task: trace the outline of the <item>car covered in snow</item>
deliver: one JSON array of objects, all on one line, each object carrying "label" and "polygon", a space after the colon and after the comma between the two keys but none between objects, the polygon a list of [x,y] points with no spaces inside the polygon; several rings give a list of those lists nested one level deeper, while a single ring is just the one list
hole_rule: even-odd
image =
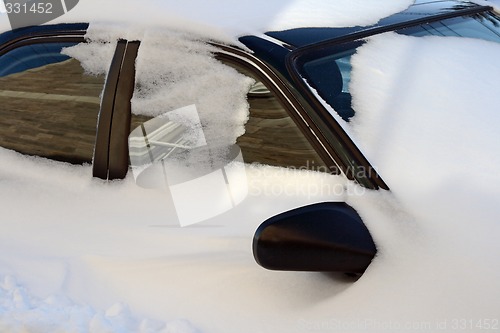
[{"label": "car covered in snow", "polygon": [[[379,214],[399,217],[399,221],[411,220],[408,215],[418,216],[430,202],[425,200],[430,185],[445,181],[445,186],[453,189],[448,203],[437,207],[435,217],[460,221],[460,213],[450,213],[469,190],[452,186],[463,179],[468,185],[470,166],[456,166],[463,159],[471,159],[476,167],[484,158],[475,147],[488,147],[498,136],[486,129],[489,118],[478,111],[499,107],[498,85],[485,88],[481,79],[497,73],[493,62],[500,40],[500,16],[492,7],[465,1],[422,1],[368,26],[332,27],[304,27],[243,35],[232,43],[196,36],[177,30],[154,29],[140,36],[109,24],[58,23],[14,29],[0,34],[0,146],[24,154],[64,162],[64,168],[90,168],[85,177],[105,180],[97,192],[120,196],[124,189],[113,192],[113,188],[132,179],[140,194],[123,194],[127,198],[146,197],[148,202],[160,206],[153,198],[160,192],[169,200],[168,209],[157,211],[143,203],[139,212],[120,217],[120,203],[102,203],[96,221],[112,215],[118,221],[140,220],[150,224],[179,223],[198,235],[205,222],[212,238],[219,219],[240,219],[243,206],[247,211],[263,209],[261,214],[250,213],[252,232],[252,253],[259,264],[272,270],[336,272],[355,274],[356,279],[345,278],[350,284],[367,270],[379,251],[405,254],[408,248],[399,244],[412,238],[413,222],[400,226],[409,238],[397,237],[398,231],[382,231]],[[333,329],[340,325],[337,321],[304,319],[297,324],[302,329]],[[464,95],[478,109],[462,111],[463,101],[450,102],[449,91]],[[350,321],[357,328],[387,329],[384,316],[379,322]],[[488,312],[475,319],[474,323],[498,328],[498,318],[490,318]],[[460,146],[458,157],[452,156],[453,149],[434,140],[443,136]],[[451,316],[445,321],[448,329],[473,324]],[[494,155],[478,173],[494,172],[497,159]],[[447,232],[450,223],[434,225],[425,232]],[[417,255],[414,263],[430,270],[436,268]],[[289,200],[270,209],[276,196]],[[492,185],[480,179],[474,184],[490,190]],[[16,160],[21,157],[3,152],[7,159]],[[387,204],[377,213],[378,202],[387,200]],[[495,260],[491,254],[480,259],[490,263]],[[298,184],[289,185],[298,174],[302,177]],[[425,86],[429,91],[411,98]],[[479,260],[474,250],[469,260]],[[447,178],[454,170],[459,178]],[[460,127],[469,120],[471,129]],[[445,254],[456,244],[451,240]],[[491,89],[493,94],[477,95]],[[426,329],[431,322],[419,323]],[[477,83],[469,73],[477,74]],[[150,216],[144,206],[153,209]]]},{"label": "car covered in snow", "polygon": [[[373,26],[348,28],[304,28],[270,32],[260,36],[243,36],[238,40],[248,49],[211,42],[212,52],[219,61],[254,79],[259,85],[249,91],[250,116],[245,125],[245,133],[239,136],[236,143],[241,150],[242,162],[315,170],[342,175],[370,189],[389,189],[387,184],[339,123],[348,122],[355,114],[349,89],[352,68],[351,58],[370,36],[390,32],[412,36],[457,36],[499,41],[499,17],[487,6],[440,1],[418,3],[407,10],[382,20]],[[62,50],[86,42],[87,24],[60,24],[23,28],[5,33],[1,36],[2,126],[1,146],[21,152],[73,163],[93,163],[93,177],[112,180],[124,178],[131,167],[149,165],[166,159],[178,151],[190,150],[188,138],[182,138],[187,129],[175,121],[131,113],[131,100],[134,93],[140,94],[140,82],[135,83],[135,64],[141,41],[119,40],[107,75],[88,75],[78,61]],[[368,234],[353,243],[353,251],[364,251],[365,261],[352,267],[334,264],[340,259],[315,264],[314,258],[324,258],[320,251],[295,264],[290,264],[290,268],[303,269],[363,272],[376,252]],[[309,213],[294,212],[299,222],[297,234],[307,233],[312,220],[323,220],[313,214],[316,208],[308,207]],[[318,234],[303,244],[302,252],[321,240],[313,238],[325,233],[332,239],[342,226],[333,227],[330,232],[319,227]],[[345,231],[355,238],[363,230]],[[344,261],[353,262],[356,256],[351,253]],[[324,220],[336,220],[334,208],[332,218]],[[265,240],[257,239],[256,247]],[[277,246],[282,250],[284,239]],[[339,247],[348,245],[339,240]],[[328,209],[322,212],[328,217]]]}]

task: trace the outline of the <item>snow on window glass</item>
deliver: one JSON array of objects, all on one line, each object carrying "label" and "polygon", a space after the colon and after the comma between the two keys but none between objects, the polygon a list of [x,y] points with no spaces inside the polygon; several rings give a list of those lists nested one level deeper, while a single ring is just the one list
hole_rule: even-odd
[{"label": "snow on window glass", "polygon": [[109,69],[116,45],[116,40],[108,41],[101,40],[97,41],[90,40],[89,43],[81,43],[75,46],[63,49],[62,53],[79,60],[86,73],[96,75],[107,74]]},{"label": "snow on window glass", "polygon": [[393,191],[419,193],[439,189],[457,189],[469,186],[476,189],[480,187],[489,188],[500,182],[497,170],[500,160],[498,152],[500,118],[498,113],[500,100],[498,93],[500,89],[500,68],[497,63],[500,58],[500,44],[481,40],[451,37],[408,37],[390,33],[372,38],[352,58],[353,68],[351,88],[356,116],[351,120],[355,136],[368,157],[379,169]]},{"label": "snow on window glass", "polygon": [[246,95],[252,84],[253,80],[245,76],[215,60],[212,53],[214,49],[204,41],[197,40],[194,36],[171,31],[151,31],[145,35],[140,48],[137,62],[136,89],[132,102],[132,112],[137,115],[143,115],[155,117],[186,106],[195,105],[198,111],[206,140],[213,145],[227,145],[236,143],[236,138],[244,133],[244,125],[248,117],[248,104],[246,100]]}]

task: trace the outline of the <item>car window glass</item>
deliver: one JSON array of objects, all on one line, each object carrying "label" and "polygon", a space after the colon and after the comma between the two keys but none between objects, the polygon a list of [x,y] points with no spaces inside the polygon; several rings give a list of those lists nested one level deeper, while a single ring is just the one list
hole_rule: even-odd
[{"label": "car window glass", "polygon": [[0,56],[0,146],[26,154],[40,156],[73,163],[84,163],[92,161],[98,115],[100,107],[100,96],[104,83],[104,76],[94,76],[86,74],[78,61],[61,53],[63,48],[76,45],[73,43],[43,43],[20,47]]},{"label": "car window glass", "polygon": [[[245,133],[237,138],[236,143],[240,149],[244,162],[250,164],[255,163],[282,167],[329,172],[324,163],[312,146],[277,98],[264,83],[257,80],[247,95],[249,110],[249,118],[245,125]],[[131,131],[136,130],[146,122],[151,126],[154,122],[151,117],[140,115],[132,115],[131,124]],[[175,150],[183,149],[183,145],[181,144],[176,147],[171,145],[163,147],[166,156],[173,155]],[[169,123],[161,129],[169,128],[175,131],[178,127],[173,123]],[[238,68],[238,70],[246,75],[251,76],[248,71]],[[148,127],[144,130],[148,133]]]},{"label": "car window glass", "polygon": [[245,133],[237,138],[237,144],[241,149],[244,161],[247,163],[257,163],[275,166],[315,170],[326,169],[323,162],[302,132],[274,94],[267,89],[263,89],[264,84],[258,81],[255,88],[251,89],[247,97],[249,108],[249,118],[245,126]]}]

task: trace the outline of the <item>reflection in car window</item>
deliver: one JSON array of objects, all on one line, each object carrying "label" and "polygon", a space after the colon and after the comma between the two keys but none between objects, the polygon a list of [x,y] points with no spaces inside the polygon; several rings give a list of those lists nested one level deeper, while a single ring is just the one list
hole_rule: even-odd
[{"label": "reflection in car window", "polygon": [[104,76],[92,76],[86,74],[78,61],[60,53],[63,48],[75,45],[75,43],[46,43],[19,47],[0,57],[0,146],[27,154],[40,156],[73,163],[82,163],[91,162],[95,140],[97,120],[100,107],[100,96],[104,83]]},{"label": "reflection in car window", "polygon": [[268,93],[262,94],[248,93],[249,113],[250,111],[249,119],[245,126],[245,133],[237,139],[237,144],[241,149],[244,161],[247,163],[257,163],[275,166],[328,171],[323,162],[306,138],[284,108],[273,94],[267,90]]}]

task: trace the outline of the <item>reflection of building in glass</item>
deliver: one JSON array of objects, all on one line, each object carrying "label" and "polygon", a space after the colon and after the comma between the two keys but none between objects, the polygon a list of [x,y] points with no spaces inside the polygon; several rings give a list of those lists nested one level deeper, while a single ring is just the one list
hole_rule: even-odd
[{"label": "reflection of building in glass", "polygon": [[79,61],[60,53],[63,48],[76,45],[76,43],[39,43],[41,44],[22,46],[2,55],[0,61],[0,146],[30,155],[35,155],[76,164],[91,163],[95,142],[97,121],[100,108],[100,97],[105,79],[104,75],[95,76],[86,74]]}]

